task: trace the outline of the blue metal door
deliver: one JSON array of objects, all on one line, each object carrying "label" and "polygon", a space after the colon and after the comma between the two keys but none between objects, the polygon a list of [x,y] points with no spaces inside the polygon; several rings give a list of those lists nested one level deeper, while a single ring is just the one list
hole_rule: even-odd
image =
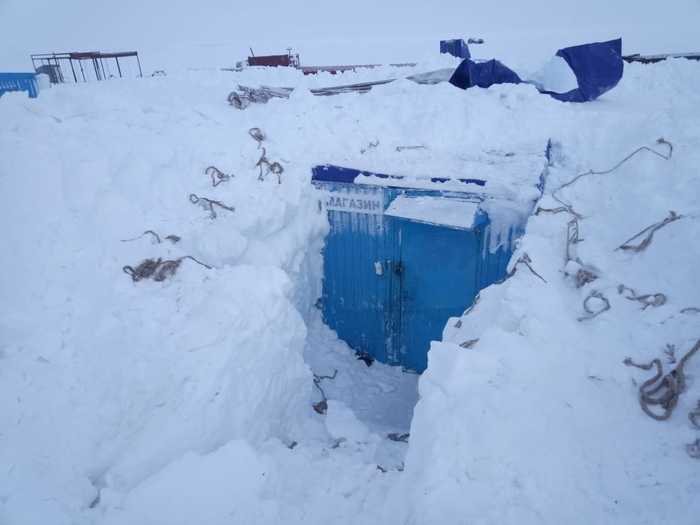
[{"label": "blue metal door", "polygon": [[479,232],[432,225],[381,215],[329,210],[328,215],[331,227],[324,249],[323,312],[326,323],[355,350],[368,353],[379,361],[421,372],[427,367],[427,354],[431,340],[441,340],[443,327],[449,317],[461,314],[476,296],[480,249]]},{"label": "blue metal door", "polygon": [[396,307],[397,303],[395,282],[392,264],[396,247],[392,234],[387,228],[386,219],[383,215],[335,211],[328,211],[331,227],[324,250],[323,311],[325,322],[339,334],[353,349],[368,353],[380,361],[397,364],[394,351],[395,345],[392,336],[396,331]]},{"label": "blue metal door", "polygon": [[401,269],[400,332],[400,347],[401,363],[404,367],[421,372],[427,367],[427,355],[431,341],[441,339],[444,326],[449,317],[460,315],[474,300],[478,291],[477,278],[480,255],[480,241],[478,232],[425,224],[403,220],[396,220],[398,231]]}]

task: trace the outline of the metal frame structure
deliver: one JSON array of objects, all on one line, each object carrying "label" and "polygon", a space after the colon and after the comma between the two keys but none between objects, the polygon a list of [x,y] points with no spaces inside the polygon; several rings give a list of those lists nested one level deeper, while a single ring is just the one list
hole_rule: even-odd
[{"label": "metal frame structure", "polygon": [[143,77],[138,51],[108,53],[96,52],[79,52],[57,53],[34,54],[30,57],[35,70],[38,74],[43,66],[49,66],[54,73],[50,75],[52,83],[66,83],[66,76],[61,65],[69,65],[73,82],[77,83],[81,77],[83,82],[88,82],[83,65],[87,60],[92,65],[96,80],[100,81],[109,78],[105,68],[104,60],[114,60],[119,77],[122,78],[122,70],[119,59],[135,57],[138,65],[139,77]]},{"label": "metal frame structure", "polygon": [[700,61],[700,52],[692,52],[690,53],[675,53],[663,54],[647,55],[635,54],[623,56],[623,60],[629,63],[636,62],[647,64],[660,62],[669,58],[684,58],[690,60]]},{"label": "metal frame structure", "polygon": [[[290,67],[298,69],[302,71],[304,75],[316,74],[320,72],[327,72],[333,75],[347,71],[355,71],[358,69],[371,69],[382,66],[380,64],[363,64],[341,65],[319,66],[302,66],[300,60],[298,53],[292,54],[292,48],[287,48],[287,54],[256,56],[250,47],[250,55],[245,63],[249,66],[276,67]],[[389,66],[396,67],[414,67],[416,63],[393,63]],[[243,62],[238,62],[236,71],[243,67]]]},{"label": "metal frame structure", "polygon": [[27,91],[29,98],[37,98],[38,94],[38,86],[35,73],[0,73],[0,98],[5,92],[16,91]]},{"label": "metal frame structure", "polygon": [[247,60],[247,65],[252,66],[279,67],[294,67],[298,68],[300,66],[299,55],[297,54],[292,54],[292,48],[287,48],[287,54],[283,55],[272,55],[256,56],[251,47],[250,50],[251,54]]}]

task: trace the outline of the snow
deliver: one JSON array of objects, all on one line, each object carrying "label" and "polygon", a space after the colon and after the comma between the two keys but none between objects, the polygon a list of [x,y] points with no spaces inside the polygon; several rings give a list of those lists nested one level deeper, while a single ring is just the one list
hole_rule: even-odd
[{"label": "snow", "polygon": [[[313,98],[304,88],[384,78],[396,73],[389,68],[309,78],[284,70],[172,71],[165,77],[54,87],[32,100],[17,92],[0,99],[0,191],[4,196],[0,289],[0,522],[9,524],[192,523],[696,523],[700,512],[698,464],[683,448],[699,436],[686,417],[700,396],[698,359],[687,364],[688,387],[670,421],[657,422],[644,415],[637,402],[637,386],[650,375],[621,363],[627,355],[640,362],[659,356],[672,343],[679,357],[697,340],[699,289],[695,271],[700,241],[698,188],[700,70],[695,62],[672,60],[653,66],[627,65],[620,85],[593,104],[562,104],[526,85],[460,91],[448,85],[422,86],[402,80],[365,93]],[[587,169],[607,169],[643,144],[664,151],[658,136],[674,143],[669,162],[643,151],[611,174],[588,176],[559,193],[582,216],[575,256],[600,277],[579,289],[565,272],[567,213],[532,215],[512,263],[526,252],[544,283],[521,263],[511,279],[482,291],[477,305],[461,318],[448,320],[442,341],[432,343],[428,369],[421,377],[376,363],[368,367],[323,325],[315,308],[322,277],[321,246],[328,227],[309,177],[311,166],[328,163],[413,176],[488,177],[494,195],[532,204],[548,138],[557,142],[541,207],[557,208],[551,191]],[[297,87],[291,97],[237,111],[226,104],[226,94],[238,84]],[[133,282],[121,269],[150,257],[174,260],[188,254],[213,267],[209,270],[186,258],[170,280]],[[671,209],[685,217],[657,231],[650,246],[640,254],[614,250],[628,237],[666,216]],[[284,167],[280,185],[272,174],[259,182],[256,165],[262,151],[247,133],[254,125],[266,132],[266,156]],[[98,44],[93,23],[57,40],[39,30],[32,46]],[[645,308],[616,292],[621,283],[642,293],[665,293],[665,305]],[[689,42],[683,23],[659,46],[636,35],[634,51],[665,51],[677,41]],[[612,309],[583,322],[583,300],[595,289],[609,300]],[[514,55],[579,43],[541,33]],[[235,208],[233,212],[218,208],[216,219],[187,199],[193,193]],[[648,24],[681,18],[694,19],[677,6],[646,15]],[[181,242],[155,244],[151,235],[122,243],[148,230],[181,236]],[[332,375],[320,381],[329,401],[325,416],[311,409],[321,399],[312,376]],[[211,164],[234,177],[214,188],[203,170]],[[31,45],[16,38],[3,53],[11,63]],[[1,7],[29,19],[34,7],[8,2]],[[129,36],[107,32],[106,42],[128,46]],[[211,67],[234,59],[227,42]],[[414,69],[428,71],[452,59],[440,57]],[[428,150],[396,152],[396,145],[424,145]],[[408,433],[408,443],[386,439],[389,433]],[[146,36],[154,50],[163,27]],[[406,17],[416,21],[416,6],[406,6]],[[566,10],[547,19],[563,23]]]},{"label": "snow", "polygon": [[558,56],[554,56],[539,70],[529,75],[522,76],[520,77],[535,83],[540,89],[557,93],[565,93],[571,90],[578,88],[578,82],[574,73],[564,59]]},{"label": "snow", "polygon": [[468,229],[473,226],[474,217],[479,208],[479,203],[463,200],[425,196],[413,197],[400,195],[391,202],[384,215],[387,215],[425,223],[443,225],[459,228]]},{"label": "snow", "polygon": [[[201,455],[191,452],[186,453],[149,479],[121,501],[116,499],[117,510],[106,518],[103,523],[114,524],[126,522],[160,524],[188,524],[196,522],[221,523],[226,521],[254,522],[266,518],[265,508],[251,508],[246,502],[255,497],[265,482],[265,464],[247,442],[235,440],[206,455]],[[109,498],[118,496],[109,493],[104,496],[105,503],[110,504]],[[248,475],[244,478],[240,477],[242,472]],[[176,494],[181,494],[177,499],[172,497]]]},{"label": "snow", "polygon": [[[482,138],[476,143],[461,142],[463,131],[455,126],[452,131],[458,135],[450,138],[441,134],[432,137],[425,135],[423,130],[411,129],[411,137],[422,137],[422,141],[411,138],[419,146],[415,149],[397,150],[402,147],[400,143],[382,143],[354,159],[352,167],[369,172],[360,174],[355,180],[356,184],[428,189],[459,192],[476,191],[489,196],[527,201],[537,197],[539,193],[535,187],[546,164],[545,153],[548,141],[539,134],[529,137],[512,137],[509,145],[494,137]],[[458,179],[476,179],[486,182],[483,188],[464,183]],[[371,173],[388,174],[403,177],[389,179],[375,176]],[[450,84],[431,87],[452,90]],[[435,182],[435,178],[446,179]]]},{"label": "snow", "polygon": [[[683,446],[698,437],[686,416],[700,395],[696,380],[683,395],[671,421],[661,423],[644,416],[636,401],[638,384],[650,376],[621,364],[627,355],[640,362],[662,356],[666,344],[676,345],[679,358],[698,338],[697,319],[680,312],[700,297],[693,269],[699,238],[697,192],[687,190],[697,185],[698,131],[692,106],[698,99],[691,86],[699,72],[687,62],[671,61],[653,69],[627,67],[624,83],[603,105],[576,108],[577,126],[569,131],[560,128],[561,151],[549,177],[549,191],[590,168],[606,169],[643,144],[667,151],[653,140],[662,135],[675,144],[671,162],[644,152],[610,175],[586,177],[560,194],[584,217],[580,222],[582,242],[575,246],[577,257],[598,269],[599,279],[579,290],[563,275],[567,214],[532,216],[516,257],[527,252],[534,268],[548,283],[543,283],[522,265],[508,282],[484,290],[476,307],[459,320],[449,320],[442,343],[432,343],[428,369],[421,379],[406,466],[405,486],[417,486],[415,496],[429,491],[428,503],[411,498],[403,517],[416,523],[463,518],[483,523],[696,523],[700,506],[697,496],[700,485],[696,462],[687,456]],[[667,215],[669,208],[687,216],[658,232],[647,251],[637,254],[614,251],[617,246],[638,231]],[[669,301],[661,307],[645,309],[617,294],[618,283],[630,286],[642,293],[665,292]],[[601,291],[611,303],[611,310],[582,323],[582,302],[591,290]],[[472,339],[480,340],[467,352],[457,345]],[[698,377],[700,362],[692,363],[686,373]],[[539,205],[550,208],[559,204],[547,197]],[[625,111],[625,125],[618,124],[619,111]]]},{"label": "snow", "polygon": [[321,384],[329,399],[341,401],[350,408],[358,418],[376,434],[404,433],[409,431],[414,406],[417,400],[417,389],[418,375],[375,361],[369,366],[359,359],[336,334],[327,327],[317,314],[309,323],[309,331],[304,358],[309,365],[319,376],[331,376],[335,370],[341,371],[334,380],[323,381]]},{"label": "snow", "polygon": [[[3,97],[2,120],[12,124],[3,139],[2,187],[12,197],[3,212],[3,221],[15,226],[7,232],[2,258],[6,270],[2,278],[3,428],[2,463],[9,466],[2,484],[5,521],[22,523],[27,500],[36,501],[31,512],[53,515],[55,523],[75,521],[74,513],[89,506],[102,486],[126,492],[190,450],[204,455],[236,438],[258,442],[275,436],[286,441],[308,409],[312,378],[302,359],[306,330],[302,315],[317,293],[318,283],[296,278],[314,274],[305,268],[321,264],[317,244],[326,224],[313,207],[310,195],[279,186],[272,178],[260,183],[253,168],[259,153],[244,129],[240,130],[249,172],[213,189],[202,170],[212,161],[220,164],[230,156],[230,140],[206,109],[165,99],[157,81],[149,84],[114,82],[116,92],[97,85],[50,89],[36,106],[19,97]],[[121,269],[149,257],[174,258],[187,254],[216,267],[210,271],[186,259],[172,281],[134,283]],[[221,211],[215,220],[187,200],[190,192],[213,197],[236,207],[236,212]],[[180,244],[152,244],[150,236],[124,243],[147,229],[182,237]],[[209,139],[201,141],[203,126],[209,128]],[[264,206],[267,215],[251,212]]]},{"label": "snow", "polygon": [[[533,198],[531,194],[523,192],[521,198],[514,201],[507,199],[486,199],[479,205],[480,209],[488,215],[489,219],[485,231],[487,242],[484,243],[484,250],[488,249],[489,253],[495,253],[499,248],[503,247],[509,250],[519,235],[533,210],[535,201],[537,197]],[[527,196],[531,197],[530,201],[522,199]]]},{"label": "snow", "polygon": [[359,443],[366,442],[370,436],[370,433],[366,426],[358,420],[353,411],[349,408],[341,401],[332,400],[328,402],[328,409],[325,421],[326,428],[331,436],[337,439],[343,439]]}]

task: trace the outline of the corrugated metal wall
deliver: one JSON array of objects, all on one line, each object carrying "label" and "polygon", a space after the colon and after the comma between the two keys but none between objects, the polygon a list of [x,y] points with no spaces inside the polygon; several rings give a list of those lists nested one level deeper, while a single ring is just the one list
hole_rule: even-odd
[{"label": "corrugated metal wall", "polygon": [[[331,229],[324,250],[323,314],[325,322],[354,349],[368,353],[380,361],[420,372],[426,368],[430,340],[440,340],[444,325],[448,318],[460,314],[472,304],[479,290],[503,278],[512,252],[510,243],[491,254],[484,247],[487,217],[480,216],[473,229],[462,229],[416,222],[411,220],[383,215],[383,211],[396,196],[402,194],[438,194],[432,191],[371,187],[349,183],[328,182],[317,185],[324,190]],[[512,235],[522,230],[515,228]]]}]

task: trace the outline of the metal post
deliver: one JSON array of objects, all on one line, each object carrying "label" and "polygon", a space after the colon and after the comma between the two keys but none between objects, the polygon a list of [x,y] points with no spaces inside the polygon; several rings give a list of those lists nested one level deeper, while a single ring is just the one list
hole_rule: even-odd
[{"label": "metal post", "polygon": [[74,82],[77,83],[77,78],[73,64],[72,60],[73,59],[69,57],[69,61],[73,75],[74,79]]},{"label": "metal post", "polygon": [[60,70],[60,66],[56,55],[54,52],[51,57],[47,58],[47,65],[52,67],[51,58],[53,58],[55,68],[54,69],[55,75],[57,79],[62,80],[62,75]]},{"label": "metal post", "polygon": [[115,57],[115,59],[119,75],[120,78],[122,78],[122,74],[119,62],[118,57]]},{"label": "metal post", "polygon": [[[60,81],[60,83],[64,83],[65,81],[60,64],[58,58],[55,53],[53,55],[56,67],[55,71],[57,76]],[[50,60],[49,63],[50,65]]]},{"label": "metal post", "polygon": [[102,57],[100,57],[99,60],[100,65],[101,65],[103,77],[104,79],[108,79],[109,78],[105,72],[104,63]]},{"label": "metal post", "polygon": [[139,69],[139,73],[141,78],[143,77],[142,70],[139,58],[138,53],[136,53],[136,56]]},{"label": "metal post", "polygon": [[82,76],[84,82],[86,82],[86,80],[84,70],[82,64],[82,60],[80,59],[78,59],[79,64]]}]

